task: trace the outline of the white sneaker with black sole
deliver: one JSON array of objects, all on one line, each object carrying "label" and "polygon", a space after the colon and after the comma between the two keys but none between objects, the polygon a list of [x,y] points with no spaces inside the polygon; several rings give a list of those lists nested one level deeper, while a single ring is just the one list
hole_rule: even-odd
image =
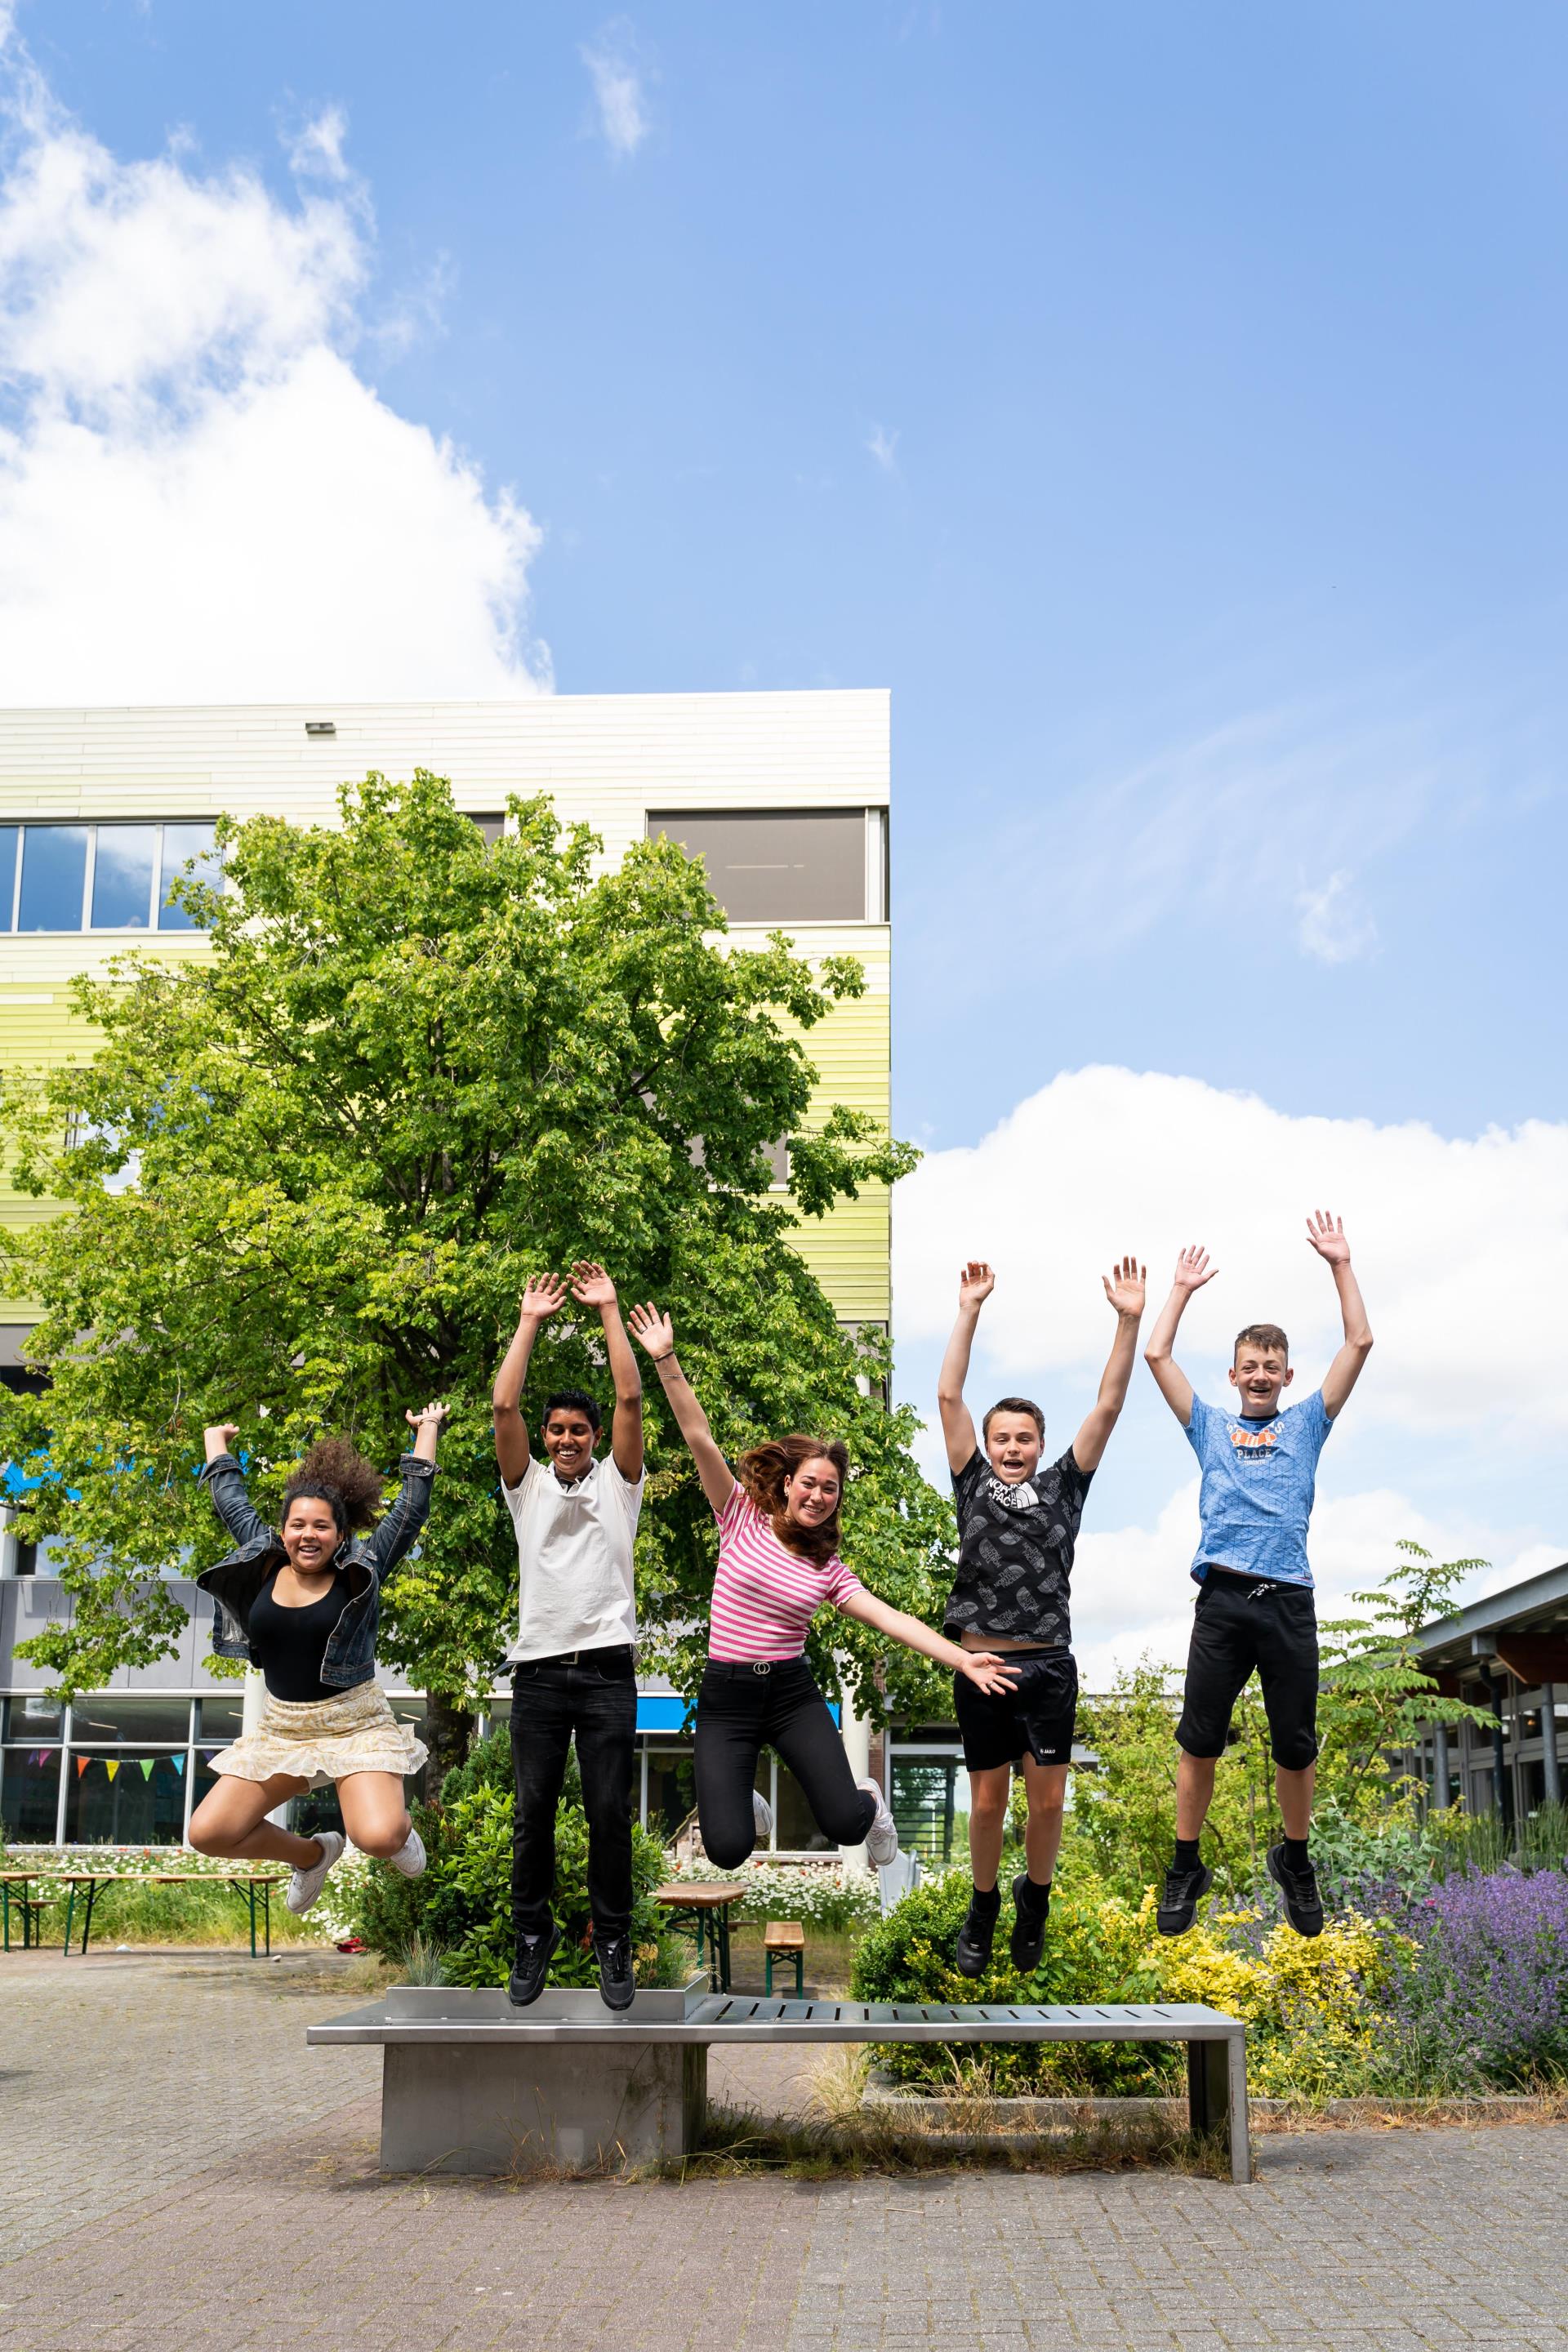
[{"label": "white sneaker with black sole", "polygon": [[757,1843],[766,1844],[772,1837],[774,1817],[771,1803],[757,1790],[752,1790],[753,1819]]},{"label": "white sneaker with black sole", "polygon": [[316,1864],[292,1872],[285,1897],[286,1907],[296,1916],[305,1916],[318,1900],[328,1874],[342,1854],[346,1841],[341,1832],[324,1831],[317,1833],[317,1840],[321,1849],[321,1856]]},{"label": "white sneaker with black sole", "polygon": [[876,1801],[876,1814],[864,1838],[868,1857],[877,1868],[885,1868],[896,1859],[900,1850],[898,1832],[892,1817],[886,1805],[881,1790],[874,1780],[868,1778],[858,1781],[857,1785]]},{"label": "white sneaker with black sole", "polygon": [[389,1859],[392,1867],[406,1877],[415,1879],[423,1874],[426,1866],[426,1853],[418,1832],[411,1824],[408,1837],[400,1850]]}]

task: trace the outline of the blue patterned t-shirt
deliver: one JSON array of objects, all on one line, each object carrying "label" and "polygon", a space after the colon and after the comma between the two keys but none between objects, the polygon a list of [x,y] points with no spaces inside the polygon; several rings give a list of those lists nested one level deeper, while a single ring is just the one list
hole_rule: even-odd
[{"label": "blue patterned t-shirt", "polygon": [[1221,1411],[1195,1397],[1186,1433],[1201,1465],[1201,1538],[1191,1573],[1200,1582],[1210,1566],[1310,1587],[1313,1581],[1306,1550],[1307,1531],[1313,1503],[1317,1461],[1332,1425],[1320,1391],[1265,1421]]}]

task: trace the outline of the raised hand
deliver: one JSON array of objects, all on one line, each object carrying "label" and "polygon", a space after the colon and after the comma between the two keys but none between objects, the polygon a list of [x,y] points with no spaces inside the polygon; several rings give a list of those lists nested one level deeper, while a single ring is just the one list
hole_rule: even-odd
[{"label": "raised hand", "polygon": [[965,1651],[962,1654],[958,1669],[981,1690],[991,1696],[1005,1696],[1015,1688],[1018,1679],[1016,1667],[1009,1667],[1005,1658],[996,1654]]},{"label": "raised hand", "polygon": [[1351,1255],[1350,1244],[1343,1233],[1342,1221],[1327,1213],[1320,1211],[1307,1216],[1307,1238],[1313,1248],[1330,1265],[1349,1265]]},{"label": "raised hand", "polygon": [[437,1433],[449,1416],[449,1408],[444,1402],[431,1401],[417,1412],[405,1409],[405,1420],[417,1433],[427,1427],[432,1427]]},{"label": "raised hand", "polygon": [[550,1272],[530,1277],[520,1300],[520,1322],[531,1320],[540,1322],[555,1313],[563,1303],[566,1296],[566,1286],[561,1277]]},{"label": "raised hand", "polygon": [[994,1286],[995,1276],[990,1265],[984,1262],[969,1261],[961,1272],[959,1299],[961,1312],[965,1307],[978,1307],[991,1293]]},{"label": "raised hand", "polygon": [[204,1431],[204,1448],[205,1461],[212,1463],[232,1450],[232,1442],[239,1435],[238,1425],[231,1423],[206,1426]]},{"label": "raised hand", "polygon": [[571,1291],[573,1297],[579,1304],[597,1308],[616,1304],[616,1291],[614,1282],[602,1265],[593,1261],[578,1261],[574,1263],[571,1272]]},{"label": "raised hand", "polygon": [[1108,1300],[1118,1314],[1137,1320],[1142,1318],[1146,1301],[1146,1267],[1139,1265],[1135,1257],[1125,1255],[1119,1269],[1114,1263],[1110,1276],[1101,1278]]},{"label": "raised hand", "polygon": [[673,1352],[675,1344],[672,1319],[668,1313],[661,1313],[652,1302],[632,1306],[626,1318],[627,1325],[633,1336],[655,1362]]},{"label": "raised hand", "polygon": [[1183,1249],[1178,1257],[1173,1280],[1174,1287],[1193,1293],[1215,1276],[1219,1268],[1209,1265],[1207,1251],[1194,1244]]}]

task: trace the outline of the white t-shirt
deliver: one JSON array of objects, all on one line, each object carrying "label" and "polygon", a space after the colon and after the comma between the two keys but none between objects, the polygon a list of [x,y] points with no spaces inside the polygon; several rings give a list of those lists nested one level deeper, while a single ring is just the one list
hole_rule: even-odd
[{"label": "white t-shirt", "polygon": [[574,1485],[563,1485],[550,1465],[531,1457],[518,1486],[501,1488],[514,1524],[519,1549],[519,1636],[506,1654],[511,1664],[577,1650],[632,1643],[636,1639],[633,1551],[645,1481],[628,1482],[609,1456],[595,1462]]}]

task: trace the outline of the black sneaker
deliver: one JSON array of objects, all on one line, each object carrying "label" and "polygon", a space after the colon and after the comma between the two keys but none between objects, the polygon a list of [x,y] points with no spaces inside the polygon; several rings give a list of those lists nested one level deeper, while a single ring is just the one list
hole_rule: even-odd
[{"label": "black sneaker", "polygon": [[1010,1957],[1014,1969],[1021,1974],[1033,1975],[1040,1965],[1050,1898],[1050,1890],[1033,1890],[1026,1873],[1016,1877],[1012,1885],[1016,1916],[1010,1940]]},{"label": "black sneaker", "polygon": [[508,1984],[508,2000],[514,2006],[528,2006],[537,2000],[543,1989],[551,1962],[563,1939],[560,1928],[552,1924],[549,1931],[532,1939],[519,1936],[516,1945],[513,1966]]},{"label": "black sneaker", "polygon": [[595,1950],[599,1970],[601,1999],[612,2011],[625,2011],[633,2003],[636,1989],[629,1937],[622,1936],[595,1940]]},{"label": "black sneaker", "polygon": [[1155,1915],[1159,1933],[1169,1937],[1185,1934],[1194,1925],[1197,1902],[1208,1893],[1213,1884],[1213,1870],[1200,1863],[1195,1868],[1184,1870],[1173,1866],[1167,1869],[1164,1892]]},{"label": "black sneaker", "polygon": [[987,1913],[977,1912],[973,1901],[958,1933],[955,1952],[955,1962],[959,1972],[967,1978],[978,1979],[991,1964],[993,1944],[999,1915],[999,1906]]},{"label": "black sneaker", "polygon": [[1283,1844],[1269,1849],[1266,1857],[1268,1873],[1281,1890],[1287,1919],[1294,1930],[1303,1937],[1315,1937],[1321,1934],[1324,1923],[1323,1909],[1314,1868],[1310,1859],[1304,1871],[1290,1868],[1285,1862]]}]

